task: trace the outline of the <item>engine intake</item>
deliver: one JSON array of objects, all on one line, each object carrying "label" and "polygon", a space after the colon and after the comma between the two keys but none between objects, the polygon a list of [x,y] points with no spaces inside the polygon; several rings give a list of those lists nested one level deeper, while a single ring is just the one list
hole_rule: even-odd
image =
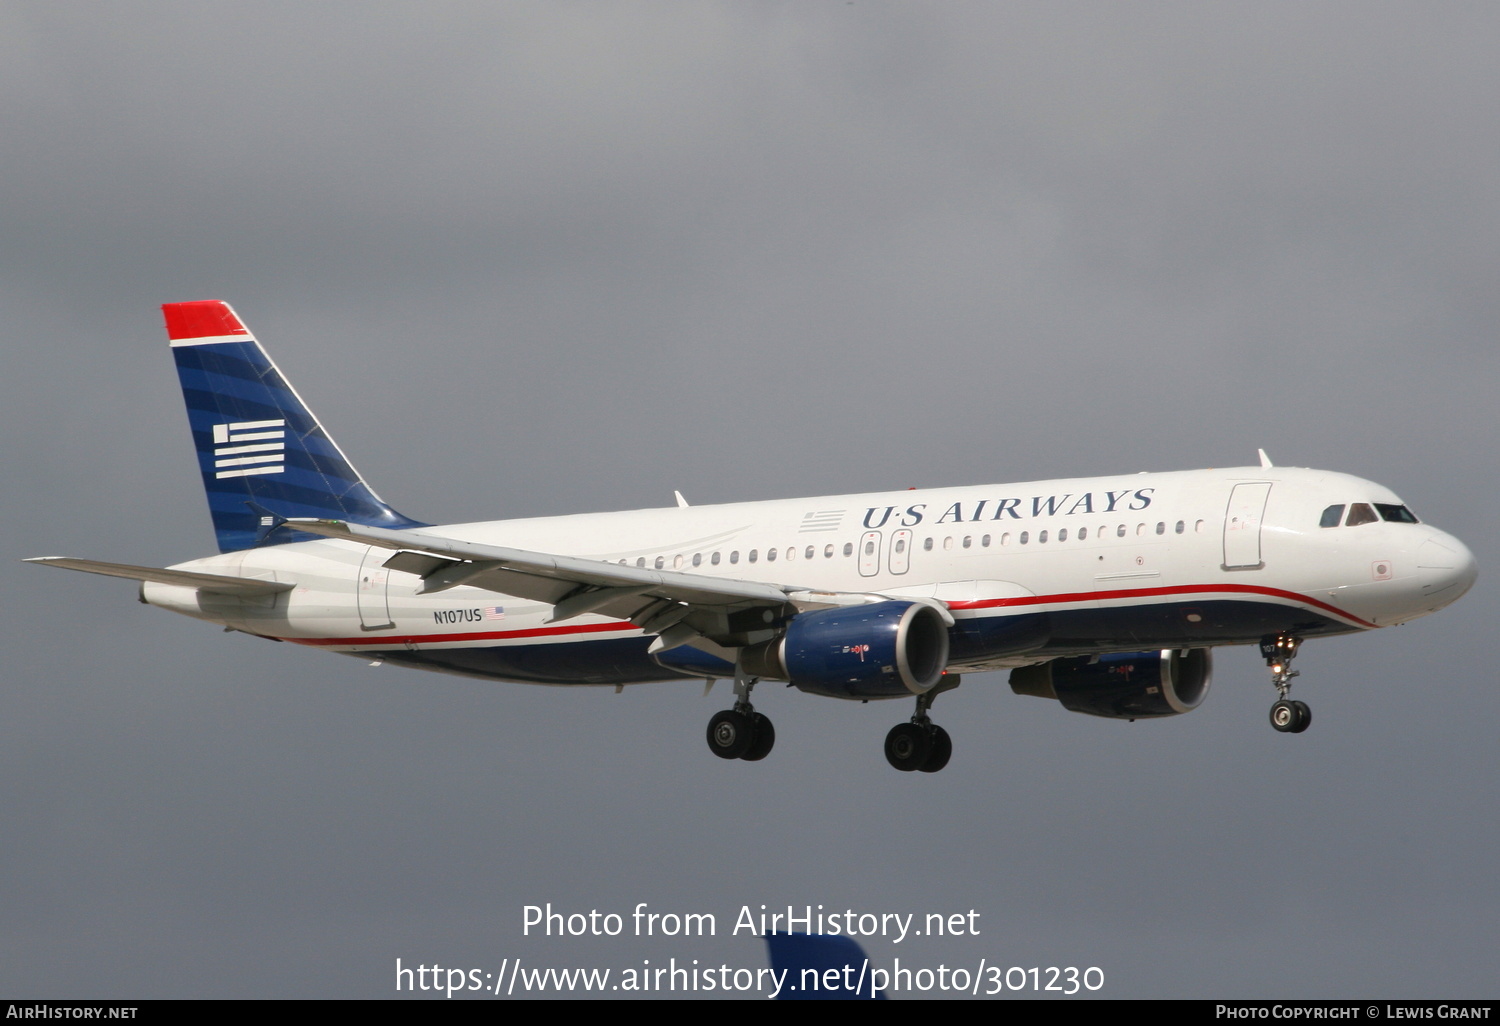
[{"label": "engine intake", "polygon": [[942,677],[949,658],[949,638],[946,623],[937,609],[925,603],[896,600],[816,611],[795,616],[780,637],[742,650],[742,665],[749,674],[788,681],[801,690],[822,696],[852,699],[885,698],[927,693]]},{"label": "engine intake", "polygon": [[1042,665],[1018,668],[1011,672],[1010,685],[1014,693],[1057,699],[1067,710],[1109,718],[1131,720],[1179,715],[1195,709],[1207,694],[1211,682],[1212,662],[1210,649],[1166,650],[1056,659]]}]

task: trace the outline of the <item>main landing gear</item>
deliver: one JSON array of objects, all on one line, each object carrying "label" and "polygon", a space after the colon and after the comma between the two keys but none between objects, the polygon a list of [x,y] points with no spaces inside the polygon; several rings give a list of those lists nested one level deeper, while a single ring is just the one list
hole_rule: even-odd
[{"label": "main landing gear", "polygon": [[1307,703],[1288,699],[1291,679],[1300,675],[1299,671],[1291,670],[1290,663],[1295,657],[1301,642],[1298,638],[1283,634],[1263,638],[1260,643],[1260,651],[1272,673],[1272,682],[1281,697],[1272,705],[1270,712],[1270,723],[1278,732],[1301,733],[1310,726],[1312,715]]},{"label": "main landing gear", "polygon": [[927,713],[938,693],[958,687],[961,678],[956,673],[944,676],[931,690],[917,697],[915,714],[909,722],[898,724],[887,735],[884,747],[886,758],[892,767],[903,772],[919,771],[929,773],[938,772],[948,764],[952,754],[952,741],[946,729],[931,722]]},{"label": "main landing gear", "polygon": [[713,753],[723,759],[740,759],[746,761],[758,761],[764,759],[772,750],[775,740],[774,728],[769,718],[755,711],[750,702],[750,694],[757,680],[737,677],[734,687],[736,701],[733,709],[720,712],[711,718],[707,730],[707,743]]}]

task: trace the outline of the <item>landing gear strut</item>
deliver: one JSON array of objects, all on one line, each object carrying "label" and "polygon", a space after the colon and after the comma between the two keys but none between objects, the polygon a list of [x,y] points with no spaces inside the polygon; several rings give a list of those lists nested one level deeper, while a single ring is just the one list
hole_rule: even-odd
[{"label": "landing gear strut", "polygon": [[961,678],[956,674],[947,674],[931,690],[917,697],[915,713],[910,721],[896,725],[887,735],[884,748],[886,757],[891,766],[904,772],[917,771],[932,773],[938,772],[948,764],[952,754],[952,741],[946,729],[931,722],[928,711],[938,693],[958,687]]},{"label": "landing gear strut", "polygon": [[746,761],[758,761],[764,759],[772,750],[775,740],[775,730],[769,718],[755,711],[750,702],[750,693],[758,679],[737,675],[734,687],[736,701],[733,709],[720,712],[710,719],[707,730],[707,743],[713,753],[723,759],[740,759]]},{"label": "landing gear strut", "polygon": [[1311,712],[1306,703],[1289,699],[1290,681],[1300,675],[1299,671],[1291,670],[1289,665],[1295,657],[1301,642],[1299,638],[1284,634],[1265,637],[1260,641],[1260,651],[1272,673],[1272,684],[1278,690],[1279,698],[1270,709],[1270,723],[1279,732],[1300,733],[1306,730],[1311,722]]}]

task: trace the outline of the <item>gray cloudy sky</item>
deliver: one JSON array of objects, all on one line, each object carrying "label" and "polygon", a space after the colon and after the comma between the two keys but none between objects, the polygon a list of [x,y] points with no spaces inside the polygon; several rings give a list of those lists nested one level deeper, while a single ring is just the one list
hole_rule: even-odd
[{"label": "gray cloudy sky", "polygon": [[[12,996],[389,996],[403,964],[639,967],[644,958],[762,967],[761,943],[728,930],[742,904],[981,914],[979,938],[867,943],[876,966],[1098,965],[1108,996],[1494,996],[1500,905],[1493,588],[1500,180],[1500,7],[1481,3],[803,3],[0,4],[0,268],[6,686],[0,694],[0,992]],[[871,489],[1244,464],[1255,454],[1375,478],[1476,550],[1481,584],[1453,609],[1392,631],[1308,645],[1297,691],[1318,713],[1307,735],[1276,735],[1265,722],[1273,692],[1252,650],[1221,650],[1213,694],[1191,717],[1133,725],[1095,720],[1010,694],[1002,675],[973,676],[934,710],[956,738],[953,764],[937,777],[890,771],[879,746],[907,703],[849,705],[766,687],[756,703],[777,722],[778,748],[764,764],[721,763],[704,750],[703,725],[728,699],[688,683],[568,691],[443,678],[273,645],[136,605],[129,584],[20,566],[19,558],[55,553],[160,565],[210,553],[213,543],[157,304],[206,297],[233,302],[374,486],[401,511],[436,523],[670,504],[674,487],[701,503]],[[690,941],[523,938],[521,908],[547,902],[565,910],[714,912],[719,936]]]}]

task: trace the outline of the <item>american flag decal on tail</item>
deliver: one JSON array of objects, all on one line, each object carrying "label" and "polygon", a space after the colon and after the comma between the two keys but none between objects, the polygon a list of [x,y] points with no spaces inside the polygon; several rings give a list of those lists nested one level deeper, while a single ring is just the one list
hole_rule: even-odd
[{"label": "american flag decal on tail", "polygon": [[213,425],[213,435],[216,478],[221,479],[280,473],[285,471],[285,419],[222,423]]}]

